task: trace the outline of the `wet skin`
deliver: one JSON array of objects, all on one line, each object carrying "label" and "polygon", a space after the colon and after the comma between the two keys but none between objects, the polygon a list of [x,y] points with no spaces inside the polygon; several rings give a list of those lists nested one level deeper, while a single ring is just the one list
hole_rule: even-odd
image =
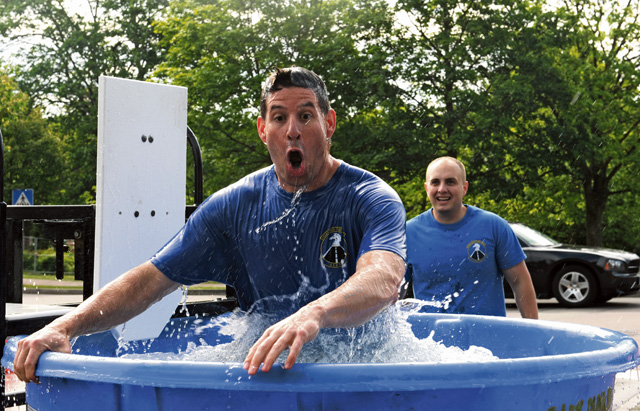
[{"label": "wet skin", "polygon": [[315,94],[311,90],[295,87],[280,90],[270,95],[267,101],[267,109],[265,118],[259,117],[257,121],[258,132],[261,139],[267,146],[280,184],[285,191],[293,192],[303,187],[308,191],[314,190],[326,184],[331,178],[339,166],[339,161],[330,155],[331,138],[336,128],[336,114],[331,108],[326,115],[321,112]]}]

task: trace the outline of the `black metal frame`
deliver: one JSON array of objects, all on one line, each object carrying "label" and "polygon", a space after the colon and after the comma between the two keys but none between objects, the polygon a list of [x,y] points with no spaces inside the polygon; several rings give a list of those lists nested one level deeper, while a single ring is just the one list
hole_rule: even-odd
[{"label": "black metal frame", "polygon": [[[8,336],[33,333],[53,321],[58,315],[26,319],[18,321],[6,321],[6,303],[22,303],[23,260],[23,223],[28,220],[44,226],[44,235],[54,241],[56,250],[56,277],[62,279],[64,275],[63,266],[63,245],[65,239],[75,239],[75,280],[83,280],[83,301],[93,294],[93,284],[95,233],[95,205],[7,206],[1,197],[4,189],[4,143],[0,130],[0,228],[1,232],[0,240],[0,353],[3,352],[5,342]],[[203,171],[201,150],[195,135],[188,126],[186,135],[194,160],[194,195],[195,205],[185,207],[185,220],[203,200]],[[227,286],[226,299],[218,301],[190,304],[188,311],[193,315],[217,315],[235,308],[237,304],[234,290]],[[0,410],[26,403],[25,392],[5,394],[5,374],[3,369],[0,373]],[[179,317],[185,315],[179,306],[173,316]]]}]

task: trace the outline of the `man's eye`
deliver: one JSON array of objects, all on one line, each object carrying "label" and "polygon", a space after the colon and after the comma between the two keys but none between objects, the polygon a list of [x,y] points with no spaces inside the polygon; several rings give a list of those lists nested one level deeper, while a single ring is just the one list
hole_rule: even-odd
[{"label": "man's eye", "polygon": [[284,120],[284,116],[278,115],[279,116],[275,116],[274,115],[273,120],[277,122],[282,122]]},{"label": "man's eye", "polygon": [[310,120],[312,116],[311,115],[310,113],[306,113],[301,115],[301,119],[304,121],[306,121]]}]

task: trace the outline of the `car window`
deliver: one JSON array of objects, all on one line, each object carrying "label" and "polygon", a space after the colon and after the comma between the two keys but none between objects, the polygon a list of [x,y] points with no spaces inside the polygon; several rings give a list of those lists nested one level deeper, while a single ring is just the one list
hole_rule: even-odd
[{"label": "car window", "polygon": [[511,226],[519,240],[529,246],[550,246],[555,245],[560,243],[548,236],[534,229],[523,224],[516,223],[511,224]]}]

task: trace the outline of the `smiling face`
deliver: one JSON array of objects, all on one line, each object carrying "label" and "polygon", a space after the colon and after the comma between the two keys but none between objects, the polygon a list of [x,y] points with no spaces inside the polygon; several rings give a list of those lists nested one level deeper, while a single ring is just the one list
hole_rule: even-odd
[{"label": "smiling face", "polygon": [[447,224],[451,224],[460,221],[464,216],[466,212],[466,208],[463,204],[463,197],[467,194],[468,183],[465,179],[464,173],[460,165],[456,163],[453,159],[443,158],[435,161],[430,164],[427,170],[425,188],[429,199],[432,205],[434,218],[439,222]]},{"label": "smiling face", "polygon": [[265,117],[258,117],[257,126],[260,138],[266,144],[275,168],[279,183],[285,191],[293,192],[303,187],[308,191],[314,190],[323,186],[331,179],[339,164],[330,154],[331,138],[335,130],[336,122],[335,112],[329,108],[328,114],[322,114],[315,93],[309,89],[298,87],[288,87],[274,92],[267,97]]}]

